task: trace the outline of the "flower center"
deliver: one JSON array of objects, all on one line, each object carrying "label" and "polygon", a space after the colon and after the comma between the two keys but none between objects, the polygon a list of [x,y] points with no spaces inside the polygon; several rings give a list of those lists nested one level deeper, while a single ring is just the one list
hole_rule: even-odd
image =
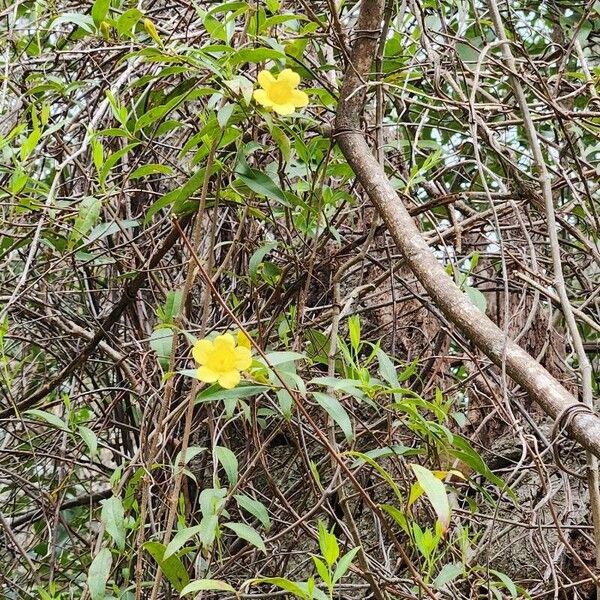
[{"label": "flower center", "polygon": [[216,372],[224,372],[231,371],[235,366],[235,357],[233,353],[215,352],[210,357],[208,361],[207,366],[212,370]]},{"label": "flower center", "polygon": [[272,101],[277,104],[285,104],[289,103],[291,94],[293,90],[287,83],[283,82],[274,82],[270,87],[269,91],[269,95]]}]

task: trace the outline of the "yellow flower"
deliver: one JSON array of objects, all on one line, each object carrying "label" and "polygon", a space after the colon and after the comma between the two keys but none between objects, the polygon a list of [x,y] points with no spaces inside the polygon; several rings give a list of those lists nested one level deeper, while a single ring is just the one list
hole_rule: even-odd
[{"label": "yellow flower", "polygon": [[198,379],[206,383],[218,382],[224,389],[232,389],[240,383],[240,371],[248,369],[252,363],[251,351],[243,346],[237,346],[234,338],[230,333],[217,336],[213,341],[206,338],[198,341],[194,346],[192,352],[194,359],[198,364],[197,375]]},{"label": "yellow flower", "polygon": [[146,31],[159,46],[164,47],[164,45],[153,22],[150,19],[146,18],[143,20],[143,24]]},{"label": "yellow flower", "polygon": [[264,107],[271,108],[280,115],[287,115],[293,113],[296,108],[308,105],[308,95],[304,92],[296,89],[300,82],[300,76],[295,72],[290,69],[284,69],[276,79],[269,71],[264,70],[259,73],[257,80],[262,89],[255,90],[253,95],[255,100]]},{"label": "yellow flower", "polygon": [[252,345],[250,340],[243,331],[239,330],[237,333],[237,344],[250,350],[252,349]]}]

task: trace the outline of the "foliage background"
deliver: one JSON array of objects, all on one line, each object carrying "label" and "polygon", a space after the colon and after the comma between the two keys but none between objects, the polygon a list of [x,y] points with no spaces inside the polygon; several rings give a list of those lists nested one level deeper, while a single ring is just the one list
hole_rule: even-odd
[{"label": "foliage background", "polygon": [[[584,598],[592,589],[594,554],[587,487],[573,472],[582,470],[586,458],[576,445],[555,437],[543,414],[449,323],[410,273],[336,144],[331,130],[341,81],[354,37],[374,33],[355,31],[358,2],[119,2],[17,1],[0,4],[0,49],[1,369],[0,521],[3,543],[0,577],[5,598],[169,598],[196,580],[216,597],[252,597],[288,593],[345,598],[478,597]],[[437,256],[472,300],[573,392],[578,392],[578,359],[557,307],[545,216],[522,122],[486,6],[475,1],[389,2],[363,121],[374,151]],[[552,179],[561,256],[568,292],[595,376],[598,368],[598,138],[597,3],[510,2],[499,5]],[[199,390],[191,375],[190,346],[198,337],[244,327],[258,346],[253,381],[227,394],[216,388]],[[285,119],[263,110],[250,99],[260,69],[298,71],[311,98],[309,108]],[[327,558],[338,543],[342,554],[352,551],[352,566],[333,588],[327,585]]]}]

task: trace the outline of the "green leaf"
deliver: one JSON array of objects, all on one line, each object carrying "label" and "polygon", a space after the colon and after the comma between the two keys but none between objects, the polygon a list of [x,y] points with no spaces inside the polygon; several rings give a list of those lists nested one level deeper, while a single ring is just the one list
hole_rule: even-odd
[{"label": "green leaf", "polygon": [[199,501],[201,513],[204,516],[216,515],[220,510],[224,504],[225,498],[227,494],[227,490],[223,488],[204,488],[200,494]]},{"label": "green leaf", "polygon": [[236,594],[236,590],[231,586],[222,580],[208,579],[201,579],[190,583],[181,591],[180,595],[183,596],[192,593],[202,591],[222,591]]},{"label": "green leaf", "polygon": [[289,351],[278,351],[276,352],[271,352],[266,354],[266,359],[269,366],[276,366],[285,363],[306,359],[305,355],[297,352]]},{"label": "green leaf", "polygon": [[164,324],[172,324],[175,318],[181,311],[182,307],[183,293],[182,289],[168,290],[162,314],[159,316]]},{"label": "green leaf", "polygon": [[91,12],[92,18],[96,26],[99,26],[100,24],[106,17],[110,8],[111,0],[95,0]]},{"label": "green leaf", "polygon": [[93,137],[90,142],[92,147],[92,157],[94,165],[99,174],[101,170],[104,163],[104,149],[103,145],[101,141],[95,137]]},{"label": "green leaf", "polygon": [[239,537],[245,540],[266,554],[267,552],[266,547],[259,533],[252,527],[242,523],[229,522],[224,525],[232,530]]},{"label": "green leaf", "polygon": [[279,12],[280,6],[280,1],[278,0],[266,0],[265,3],[268,9],[272,14],[277,14],[275,13]]},{"label": "green leaf", "polygon": [[331,576],[327,567],[321,559],[316,556],[312,556],[312,558],[319,576],[328,587],[330,587],[332,583],[331,580]]},{"label": "green leaf", "polygon": [[188,199],[193,194],[201,188],[205,175],[205,169],[202,168],[192,175],[188,181],[182,186],[166,194],[150,206],[143,221],[147,224],[157,212],[162,209],[173,204],[180,204]]},{"label": "green leaf", "polygon": [[297,597],[304,600],[308,598],[306,591],[298,584],[287,579],[279,577],[271,577],[265,578],[254,579],[249,582],[252,584],[262,584],[264,583],[276,586],[291,593]]},{"label": "green leaf", "polygon": [[99,182],[101,186],[104,186],[107,178],[111,171],[121,159],[133,149],[139,145],[139,142],[133,142],[116,151],[106,158],[98,177]]},{"label": "green leaf", "polygon": [[340,390],[349,395],[361,400],[365,398],[365,393],[358,388],[361,384],[359,380],[333,377],[318,377],[311,380],[310,383],[316,384],[331,388],[334,390]]},{"label": "green leaf", "polygon": [[124,36],[130,33],[132,29],[138,22],[143,16],[142,12],[136,8],[132,8],[127,10],[121,15],[117,21],[116,27],[117,31],[120,36]]},{"label": "green leaf", "polygon": [[25,161],[35,149],[41,137],[41,131],[39,128],[35,128],[23,142],[20,148],[20,157],[21,161]]},{"label": "green leaf", "polygon": [[[385,458],[391,456],[405,456],[418,455],[423,453],[423,450],[409,447],[398,444],[381,448],[377,448],[366,452],[363,454],[373,459]],[[356,463],[361,463],[360,458]]]},{"label": "green leaf", "polygon": [[141,166],[134,170],[129,177],[131,179],[137,179],[142,178],[149,175],[156,174],[172,175],[173,170],[170,166],[154,163],[150,164]]},{"label": "green leaf", "polygon": [[[456,44],[456,51],[461,60],[465,63],[467,67],[473,69],[477,63],[480,57],[480,53],[477,49],[472,47],[470,44],[460,42]],[[481,42],[481,38],[477,37],[472,40],[473,43]]]},{"label": "green leaf", "polygon": [[338,543],[336,537],[332,532],[328,531],[324,523],[319,521],[319,547],[322,555],[329,567],[330,567],[336,562],[339,557],[340,552]]},{"label": "green leaf", "polygon": [[253,84],[244,77],[239,76],[229,80],[223,81],[223,85],[230,89],[233,93],[241,95],[246,105],[250,105],[254,88]]},{"label": "green leaf", "polygon": [[216,537],[216,533],[218,525],[218,515],[207,515],[202,518],[200,524],[200,528],[198,533],[201,544],[206,548],[210,548],[212,545]]},{"label": "green leaf", "polygon": [[379,365],[379,371],[386,382],[394,388],[400,387],[400,382],[399,382],[396,369],[392,361],[389,357],[383,350],[379,349],[377,352],[377,357]]},{"label": "green leaf", "polygon": [[444,531],[447,531],[450,521],[450,506],[444,483],[433,474],[429,469],[417,464],[412,464],[411,467],[421,487],[431,503],[442,526]]},{"label": "green leaf", "polygon": [[86,240],[86,244],[90,244],[97,240],[102,239],[119,232],[138,226],[138,222],[134,220],[122,220],[115,222],[105,222],[100,224],[93,228]]},{"label": "green leaf", "polygon": [[277,126],[272,126],[271,131],[271,135],[273,139],[277,144],[284,160],[286,163],[289,162],[291,155],[291,144],[289,139],[283,129]]},{"label": "green leaf", "polygon": [[208,14],[213,15],[221,13],[226,13],[234,11],[238,11],[243,8],[240,13],[241,14],[249,9],[249,3],[241,0],[235,1],[236,0],[220,3],[219,3],[208,11]]},{"label": "green leaf", "polygon": [[410,530],[406,516],[402,511],[391,505],[387,504],[383,504],[379,506],[393,518],[396,523],[408,534]]},{"label": "green leaf", "polygon": [[155,214],[164,208],[166,208],[172,205],[183,191],[183,187],[180,187],[165,194],[150,206],[146,212],[144,219],[144,223],[146,224],[150,222]]},{"label": "green leaf", "polygon": [[29,415],[40,418],[55,427],[62,430],[69,431],[69,429],[65,422],[57,416],[49,412],[37,409],[31,409],[24,412],[24,414]]},{"label": "green leaf", "polygon": [[173,98],[165,104],[157,106],[149,110],[141,116],[136,122],[134,128],[134,133],[149,126],[162,118],[183,102],[185,98],[190,94],[186,92]]},{"label": "green leaf", "polygon": [[19,194],[23,189],[27,183],[29,179],[28,175],[22,169],[18,164],[13,173],[11,178],[10,189],[11,193],[15,195]]},{"label": "green leaf", "polygon": [[168,580],[178,592],[181,592],[189,582],[189,576],[186,569],[180,559],[175,555],[170,556],[167,560],[163,560],[165,550],[165,546],[161,543],[156,541],[145,542],[144,547],[157,563]]},{"label": "green leaf", "polygon": [[466,294],[474,305],[482,312],[485,313],[487,306],[487,302],[486,298],[483,293],[476,288],[466,285],[465,290]]},{"label": "green leaf", "polygon": [[[483,459],[479,454],[466,439],[458,435],[454,435],[452,441],[452,446],[451,450],[452,454],[500,489],[506,489],[506,483],[491,471]],[[513,490],[508,488],[508,492],[516,501],[516,496]]]},{"label": "green leaf", "polygon": [[349,552],[342,556],[337,565],[334,573],[332,581],[334,585],[338,581],[343,577],[350,567],[354,558],[359,551],[361,547],[357,547],[350,550]]},{"label": "green leaf", "polygon": [[59,24],[68,23],[76,25],[88,33],[92,33],[94,30],[94,23],[92,17],[78,13],[64,13],[57,17],[52,23],[51,29],[55,29]]},{"label": "green leaf", "polygon": [[369,454],[374,451],[367,453],[363,453],[355,451],[350,451],[346,453],[349,456],[358,458],[357,462],[364,461],[375,469],[388,484],[394,492],[400,503],[403,503],[403,498],[399,488],[391,474],[374,459]]},{"label": "green leaf", "polygon": [[97,455],[98,441],[97,437],[93,430],[85,426],[78,426],[78,432],[80,436],[89,449],[90,455],[92,458]]},{"label": "green leaf", "polygon": [[79,204],[78,210],[78,214],[76,218],[72,229],[69,235],[68,248],[73,249],[81,239],[89,233],[96,224],[100,216],[102,207],[102,203],[100,199],[93,197],[84,197]]},{"label": "green leaf", "polygon": [[407,365],[399,375],[398,378],[401,383],[407,380],[415,374],[417,370],[417,366],[419,362],[419,358],[416,358]]},{"label": "green leaf", "polygon": [[346,411],[340,402],[335,398],[329,395],[319,392],[312,392],[312,394],[318,403],[329,415],[342,430],[347,441],[351,442],[353,438],[353,434],[352,423]]},{"label": "green leaf", "polygon": [[238,505],[258,519],[267,531],[271,528],[272,523],[267,510],[263,503],[255,499],[241,494],[233,495]]},{"label": "green leaf", "polygon": [[361,330],[360,319],[358,315],[351,315],[348,320],[348,324],[350,340],[352,347],[356,354],[359,350],[361,337]]},{"label": "green leaf", "polygon": [[198,525],[192,527],[186,528],[179,531],[176,534],[166,547],[163,557],[163,561],[167,559],[178,551],[182,547],[186,544],[186,542],[199,533],[202,529],[202,525]]},{"label": "green leaf", "polygon": [[215,446],[214,450],[218,461],[221,463],[227,475],[229,482],[232,486],[237,483],[238,475],[238,461],[234,453],[228,448],[220,446]]},{"label": "green leaf", "polygon": [[434,588],[440,589],[444,588],[447,584],[451,582],[459,576],[464,573],[464,566],[460,563],[448,563],[443,566],[438,574],[432,584]]},{"label": "green leaf", "polygon": [[120,498],[115,496],[102,501],[101,520],[105,527],[106,532],[113,538],[118,548],[122,551],[125,546],[125,532],[124,509]]},{"label": "green leaf", "polygon": [[314,578],[310,577],[307,582],[298,582],[298,585],[303,592],[305,597],[309,600],[330,600],[330,598],[321,590],[314,585]]},{"label": "green leaf", "polygon": [[231,117],[236,106],[236,105],[232,103],[228,103],[218,110],[217,115],[217,121],[220,127],[223,129],[225,128]]},{"label": "green leaf", "polygon": [[150,346],[156,353],[160,363],[163,368],[168,367],[173,343],[173,330],[169,328],[160,328],[153,331],[150,337]]},{"label": "green leaf", "polygon": [[238,51],[230,57],[230,62],[232,66],[244,63],[258,63],[270,60],[285,60],[285,54],[277,50],[266,48],[245,48]]},{"label": "green leaf", "polygon": [[173,462],[174,467],[177,468],[180,463],[184,466],[188,464],[193,458],[202,452],[207,449],[205,447],[189,446],[186,451],[183,461],[181,451],[178,452]]},{"label": "green leaf", "polygon": [[102,548],[93,560],[90,566],[87,579],[87,584],[91,600],[103,600],[106,596],[106,585],[109,577],[112,564],[112,556],[109,548]]},{"label": "green leaf", "polygon": [[244,158],[240,155],[235,169],[235,173],[242,181],[245,185],[257,194],[287,205],[288,202],[283,192],[275,183],[272,179],[265,174],[248,166]]},{"label": "green leaf", "polygon": [[501,572],[496,570],[490,569],[490,572],[497,576],[502,583],[508,590],[512,598],[518,598],[518,591],[516,586],[510,577],[505,574]]},{"label": "green leaf", "polygon": [[268,254],[278,246],[278,242],[268,242],[259,247],[252,255],[250,258],[248,266],[248,272],[252,280],[256,280],[257,271],[259,266],[263,261],[264,257]]},{"label": "green leaf", "polygon": [[[261,385],[240,385],[232,389],[225,390],[216,385],[214,385],[205,389],[196,396],[196,403],[221,400],[230,400],[251,397],[263,392],[271,390],[271,386]],[[192,375],[195,376],[195,369]]]}]

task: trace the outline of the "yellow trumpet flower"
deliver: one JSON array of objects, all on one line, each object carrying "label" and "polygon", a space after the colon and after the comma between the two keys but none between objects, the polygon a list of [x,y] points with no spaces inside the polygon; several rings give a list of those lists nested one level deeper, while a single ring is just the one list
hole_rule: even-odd
[{"label": "yellow trumpet flower", "polygon": [[197,341],[192,350],[193,357],[199,366],[197,370],[197,378],[206,383],[218,382],[224,389],[231,389],[237,386],[241,379],[240,372],[249,368],[252,362],[250,349],[241,345],[237,345],[233,335],[226,333],[217,337],[212,341],[206,338]]},{"label": "yellow trumpet flower", "polygon": [[271,109],[281,115],[287,115],[293,113],[296,108],[302,107],[307,105],[309,100],[308,95],[304,92],[296,89],[300,83],[300,76],[295,72],[290,69],[285,69],[275,78],[269,71],[264,70],[259,73],[257,80],[262,89],[255,90],[253,96],[256,101],[263,106]]}]

